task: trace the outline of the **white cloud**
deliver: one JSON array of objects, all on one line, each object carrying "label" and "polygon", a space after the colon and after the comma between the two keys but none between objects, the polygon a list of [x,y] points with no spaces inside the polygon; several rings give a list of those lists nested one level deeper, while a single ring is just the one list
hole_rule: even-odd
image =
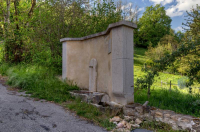
[{"label": "white cloud", "polygon": [[144,10],[144,6],[143,8],[139,8],[138,12],[139,10],[139,12]]},{"label": "white cloud", "polygon": [[200,0],[176,0],[177,4],[175,5],[173,5],[166,10],[167,15],[169,15],[171,17],[179,16],[183,15],[183,13],[187,10],[189,11],[191,8],[196,6],[196,4],[200,5]]},{"label": "white cloud", "polygon": [[177,7],[176,6],[172,6],[166,10],[166,14],[171,17],[179,16],[183,15],[184,11],[179,11]]},{"label": "white cloud", "polygon": [[183,28],[180,26],[179,26],[176,28],[175,29],[176,33],[178,31],[183,31]]},{"label": "white cloud", "polygon": [[155,4],[159,4],[165,0],[148,0],[154,3]]},{"label": "white cloud", "polygon": [[173,2],[173,0],[148,0],[154,3],[156,6],[156,4],[160,4],[164,5],[169,4]]},{"label": "white cloud", "polygon": [[164,5],[169,4],[173,2],[173,0],[164,0],[162,4]]},{"label": "white cloud", "polygon": [[191,8],[196,6],[196,4],[200,5],[200,0],[148,0],[154,3],[155,4],[160,4],[164,5],[169,4],[173,2],[177,2],[176,3],[175,5],[171,5],[166,11],[167,15],[169,15],[171,17],[179,16],[183,15],[186,10],[189,11]]},{"label": "white cloud", "polygon": [[129,9],[133,6],[133,2],[132,4],[131,2],[127,4],[122,6],[121,9],[122,10],[124,10],[128,8]]}]

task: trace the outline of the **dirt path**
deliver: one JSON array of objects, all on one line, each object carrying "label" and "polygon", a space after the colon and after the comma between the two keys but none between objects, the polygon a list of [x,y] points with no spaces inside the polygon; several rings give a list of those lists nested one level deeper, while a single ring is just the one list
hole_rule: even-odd
[{"label": "dirt path", "polygon": [[6,87],[5,87],[0,84],[0,132],[55,132],[100,132],[105,131],[104,129],[98,126],[96,126],[88,122],[77,117],[72,113],[63,109],[62,107],[52,103],[39,101],[34,101],[34,100],[27,97],[19,96],[23,93],[19,93],[14,91],[8,91]]}]

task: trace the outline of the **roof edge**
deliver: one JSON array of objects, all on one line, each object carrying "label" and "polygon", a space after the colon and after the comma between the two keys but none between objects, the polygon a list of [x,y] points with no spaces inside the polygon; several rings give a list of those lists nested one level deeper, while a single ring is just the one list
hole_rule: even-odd
[{"label": "roof edge", "polygon": [[79,38],[64,38],[60,39],[60,42],[71,41],[81,41],[93,38],[100,36],[102,36],[108,34],[112,28],[118,27],[121,26],[125,26],[135,29],[137,28],[137,25],[136,24],[129,21],[123,21],[125,20],[118,22],[110,24],[109,25],[107,29],[105,31],[94,34]]}]

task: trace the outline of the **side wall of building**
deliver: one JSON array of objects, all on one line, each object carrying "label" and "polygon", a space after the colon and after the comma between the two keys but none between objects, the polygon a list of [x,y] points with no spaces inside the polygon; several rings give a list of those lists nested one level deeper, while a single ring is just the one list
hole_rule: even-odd
[{"label": "side wall of building", "polygon": [[63,71],[62,75],[63,79],[66,79],[72,81],[78,85],[81,89],[89,90],[91,92],[100,92],[105,93],[109,95],[111,101],[124,105],[129,104],[134,102],[133,93],[133,29],[137,27],[134,23],[123,21],[111,24],[110,24],[107,30],[103,32],[95,34],[81,38],[64,38],[60,40],[63,42]]},{"label": "side wall of building", "polygon": [[97,60],[97,84],[96,89],[97,87],[97,92],[103,92],[109,94],[111,89],[112,89],[112,81],[111,76],[112,78],[111,71],[112,56],[111,52],[109,55],[108,50],[108,45],[110,37],[110,34],[107,35],[89,39],[84,41],[67,41],[66,44],[67,57],[66,58],[67,62],[66,69],[66,75],[67,79],[74,81],[81,89],[84,89],[89,90],[89,66],[90,62],[93,58]]}]

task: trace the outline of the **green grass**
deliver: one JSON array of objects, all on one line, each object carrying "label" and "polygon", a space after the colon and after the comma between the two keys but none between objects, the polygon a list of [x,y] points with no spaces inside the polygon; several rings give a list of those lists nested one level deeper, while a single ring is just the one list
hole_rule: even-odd
[{"label": "green grass", "polygon": [[146,49],[142,48],[136,48],[135,46],[134,51],[134,81],[136,81],[136,79],[141,77],[145,75],[145,73],[141,71],[142,66],[143,67],[145,62],[147,61],[147,56],[146,58],[145,53]]},{"label": "green grass", "polygon": [[17,65],[1,64],[0,67],[0,73],[3,75],[7,75],[8,79],[7,84],[25,91],[32,94],[32,97],[36,97],[40,99],[45,99],[51,101],[57,102],[61,102],[66,101],[66,100],[71,98],[70,94],[69,93],[70,90],[77,90],[78,88],[77,86],[71,85],[68,84],[61,81],[57,78],[54,76],[56,75],[53,70],[48,68],[37,65]]},{"label": "green grass", "polygon": [[88,104],[84,102],[81,102],[79,99],[66,105],[66,107],[67,107],[71,110],[77,111],[76,112],[76,114],[80,116],[84,117],[97,124],[105,128],[107,128],[107,130],[112,130],[116,125],[110,122],[109,123],[109,118],[110,120],[111,116],[108,111],[106,112],[102,112],[96,107],[92,105]]},{"label": "green grass", "polygon": [[[183,89],[179,89],[178,86],[172,85],[172,90],[170,93],[169,88],[169,84],[161,83],[162,82],[160,81],[170,83],[168,82],[172,81],[172,84],[177,84],[179,79],[180,79],[184,76],[179,75],[175,75],[162,72],[164,73],[159,73],[159,76],[155,78],[155,81],[151,87],[151,95],[150,99],[147,98],[147,90],[143,89],[134,93],[135,102],[139,103],[143,103],[148,100],[149,100],[149,104],[150,106],[154,106],[158,108],[172,110],[178,113],[186,114],[191,115],[198,117],[200,117],[200,100],[200,94],[198,89],[193,89],[193,92],[195,92],[195,94],[189,94],[189,89],[187,88]],[[144,65],[145,62],[148,61],[148,57],[145,54],[146,49],[136,47],[135,49],[134,58],[134,81],[135,83],[136,79],[141,77],[145,75],[145,73],[141,71],[141,69]],[[193,87],[196,87],[200,86],[197,82]]]},{"label": "green grass", "polygon": [[157,132],[187,132],[185,131],[177,130],[173,130],[171,126],[168,124],[162,123],[164,122],[158,122],[154,121],[150,122],[146,121],[141,124],[141,128],[147,129],[150,130]]},{"label": "green grass", "polygon": [[4,44],[1,40],[1,37],[0,39],[0,63],[2,60],[3,56],[2,52],[3,54],[3,48]]},{"label": "green grass", "polygon": [[115,126],[114,124],[109,122],[109,118],[112,116],[107,113],[108,112],[103,113],[97,108],[92,105],[82,102],[79,100],[75,100],[69,93],[69,91],[74,90],[78,90],[78,87],[74,85],[63,82],[56,77],[56,73],[50,68],[45,67],[37,65],[13,65],[5,63],[4,64],[0,64],[0,74],[6,76],[8,76],[7,84],[19,89],[21,91],[26,91],[27,94],[31,94],[32,97],[40,99],[45,99],[49,101],[53,101],[62,104],[66,102],[70,102],[65,106],[71,110],[76,111],[77,115],[84,117],[103,127],[107,128],[109,130],[113,129]]}]

